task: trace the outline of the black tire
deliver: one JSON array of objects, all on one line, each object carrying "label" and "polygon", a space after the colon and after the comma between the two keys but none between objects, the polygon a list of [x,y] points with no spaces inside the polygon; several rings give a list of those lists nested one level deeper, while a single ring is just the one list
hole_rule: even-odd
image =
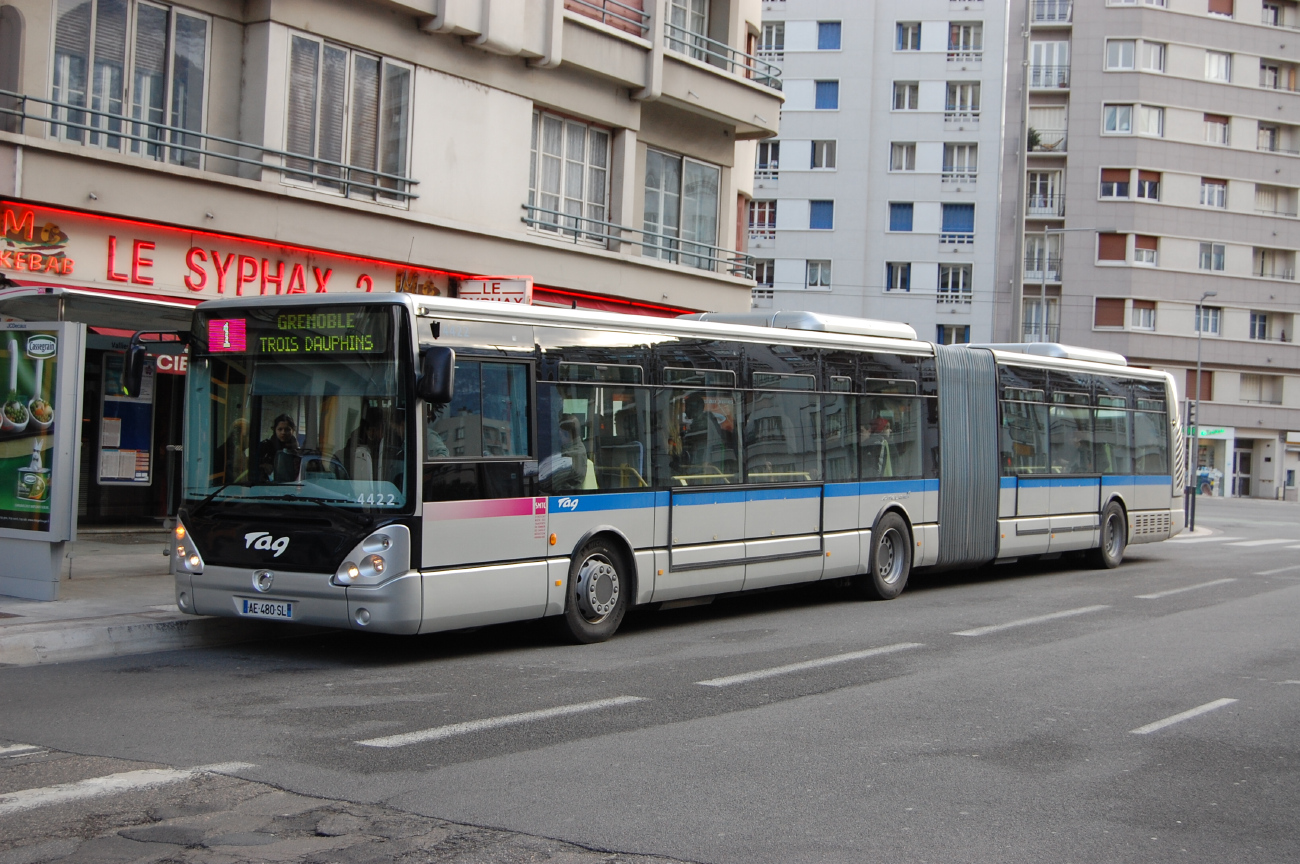
[{"label": "black tire", "polygon": [[617,631],[628,607],[632,585],[628,576],[623,554],[612,544],[600,538],[587,544],[574,558],[570,568],[565,611],[558,622],[561,635],[574,643],[587,644],[606,641]]},{"label": "black tire", "polygon": [[884,515],[877,523],[872,533],[870,553],[867,572],[852,578],[854,592],[863,599],[891,600],[895,598],[903,591],[909,577],[912,564],[912,536],[905,521],[896,513],[891,512]]},{"label": "black tire", "polygon": [[1102,511],[1100,519],[1099,547],[1089,551],[1092,564],[1099,569],[1112,569],[1118,567],[1122,561],[1127,541],[1127,525],[1125,513],[1121,505],[1115,501],[1110,501]]}]

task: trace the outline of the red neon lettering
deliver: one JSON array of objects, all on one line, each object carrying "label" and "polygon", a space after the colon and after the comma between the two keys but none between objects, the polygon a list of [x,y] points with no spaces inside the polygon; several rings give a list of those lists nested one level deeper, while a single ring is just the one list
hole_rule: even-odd
[{"label": "red neon lettering", "polygon": [[20,271],[26,269],[28,257],[27,253],[18,252],[15,256],[15,269]]},{"label": "red neon lettering", "polygon": [[303,265],[295,263],[293,267],[289,279],[287,294],[297,294],[306,293],[305,282],[305,271]]},{"label": "red neon lettering", "polygon": [[236,294],[242,297],[242,288],[244,284],[252,284],[257,277],[259,271],[257,259],[253,257],[244,255],[240,255],[238,264],[236,288]]},{"label": "red neon lettering", "polygon": [[109,235],[108,240],[107,277],[108,281],[121,282],[127,282],[129,278],[126,274],[116,272],[117,236]]},{"label": "red neon lettering", "polygon": [[332,275],[332,268],[327,268],[322,275],[321,269],[317,267],[313,267],[316,289],[315,293],[327,293],[327,285]]},{"label": "red neon lettering", "polygon": [[14,254],[13,250],[4,250],[0,249],[0,267],[4,267],[10,269],[15,269]]},{"label": "red neon lettering", "polygon": [[62,269],[62,275],[66,276],[71,274],[73,271],[75,260],[65,257],[63,260]]},{"label": "red neon lettering", "polygon": [[261,262],[261,293],[266,295],[268,282],[275,285],[275,294],[281,294],[284,281],[284,263],[282,260],[277,262],[277,268],[274,276],[270,275],[268,259],[263,258]]},{"label": "red neon lettering", "polygon": [[[184,283],[190,291],[202,291],[206,286],[208,279],[205,268],[196,263],[196,259],[200,261],[207,261],[207,254],[200,248],[191,246],[186,255],[186,265],[191,272],[184,277]],[[198,278],[196,282],[194,278],[196,274]]]},{"label": "red neon lettering", "polygon": [[357,279],[357,288],[369,293],[373,290],[373,280],[369,275],[363,274]]},{"label": "red neon lettering", "polygon": [[144,275],[140,272],[144,268],[151,268],[154,264],[153,259],[143,257],[140,252],[153,250],[157,247],[154,242],[136,240],[133,244],[133,251],[131,281],[136,284],[147,285],[154,285],[154,279],[150,276]]},{"label": "red neon lettering", "polygon": [[234,252],[227,255],[223,263],[220,255],[217,250],[211,250],[211,255],[214,265],[217,277],[217,294],[223,294],[227,279],[230,273],[231,267],[235,258]]},{"label": "red neon lettering", "polygon": [[51,256],[46,259],[45,271],[47,272],[62,273],[62,263],[64,259],[57,257]]},{"label": "red neon lettering", "polygon": [[25,235],[21,238],[29,241],[33,240],[34,227],[34,211],[27,211],[22,214],[21,220],[16,218],[16,212],[8,209],[4,210],[3,226],[3,234],[8,235],[12,234],[23,235],[25,230]]}]

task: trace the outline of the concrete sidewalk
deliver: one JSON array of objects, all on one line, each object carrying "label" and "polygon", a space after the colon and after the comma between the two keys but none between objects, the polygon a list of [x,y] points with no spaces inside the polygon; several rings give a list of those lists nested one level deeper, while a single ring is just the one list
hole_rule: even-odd
[{"label": "concrete sidewalk", "polygon": [[0,665],[36,665],[231,643],[303,634],[307,628],[255,621],[186,615],[177,610],[167,555],[169,533],[163,531],[103,533],[81,533],[73,551],[69,577],[60,584],[60,599],[49,603],[0,596]]}]

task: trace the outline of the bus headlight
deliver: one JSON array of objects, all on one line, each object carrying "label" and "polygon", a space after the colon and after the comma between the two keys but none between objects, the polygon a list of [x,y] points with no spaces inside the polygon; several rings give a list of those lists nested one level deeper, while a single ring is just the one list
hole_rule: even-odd
[{"label": "bus headlight", "polygon": [[176,573],[202,574],[204,567],[204,563],[191,535],[182,523],[178,522],[172,534],[176,543],[172,558]]},{"label": "bus headlight", "polygon": [[405,572],[410,566],[410,530],[404,525],[389,525],[371,534],[349,552],[333,577],[332,582],[337,585],[376,585],[393,575]]}]

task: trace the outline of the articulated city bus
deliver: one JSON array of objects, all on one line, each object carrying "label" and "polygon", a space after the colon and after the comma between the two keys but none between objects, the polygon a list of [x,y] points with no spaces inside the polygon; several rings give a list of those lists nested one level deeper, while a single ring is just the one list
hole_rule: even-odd
[{"label": "articulated city bus", "polygon": [[857,596],[890,599],[902,592],[913,569],[970,567],[1032,556],[1084,555],[1101,567],[1117,567],[1128,544],[1166,540],[1181,527],[1181,444],[1173,383],[1166,373],[1127,367],[1119,355],[1055,345],[935,346],[902,324],[799,313],[659,319],[402,295],[231,299],[204,303],[195,311],[188,382],[184,491],[172,554],[178,606],[188,613],[252,617],[403,634],[425,633],[552,616],[561,633],[581,643],[608,639],[631,606],[682,604],[727,594],[821,580],[842,580]]}]

